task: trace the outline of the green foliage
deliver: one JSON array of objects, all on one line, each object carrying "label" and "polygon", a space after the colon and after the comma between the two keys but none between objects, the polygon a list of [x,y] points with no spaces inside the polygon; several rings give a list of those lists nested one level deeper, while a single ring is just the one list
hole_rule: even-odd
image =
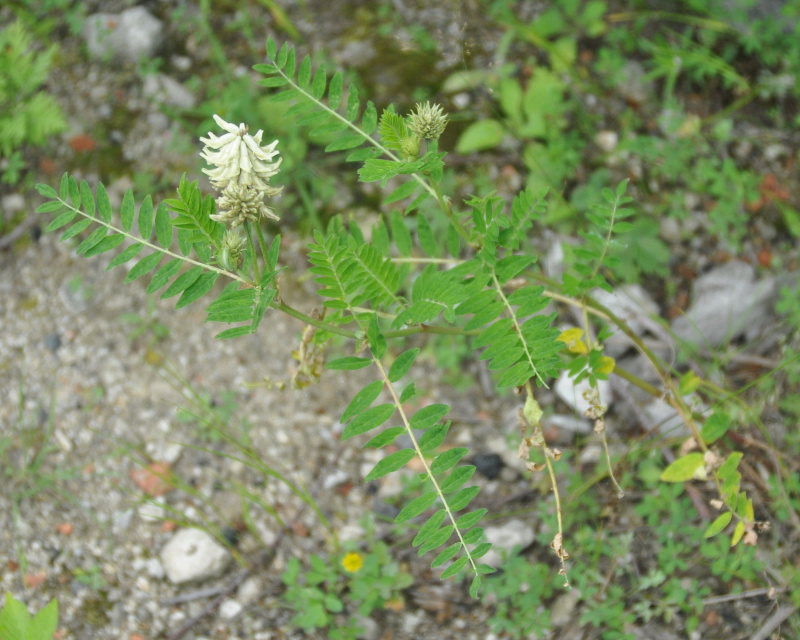
[{"label": "green foliage", "polygon": [[4,640],[51,640],[58,624],[58,604],[56,600],[52,600],[42,609],[32,617],[23,603],[15,599],[10,593],[6,593],[5,605],[0,612],[0,637]]},{"label": "green foliage", "polygon": [[351,550],[326,558],[315,555],[310,556],[308,569],[304,570],[298,558],[291,558],[281,578],[286,587],[285,600],[295,612],[291,623],[307,632],[328,627],[329,638],[356,638],[359,630],[355,614],[365,617],[393,602],[402,601],[402,590],[412,584],[412,576],[401,569],[398,563],[392,559],[388,546],[381,541],[373,543],[368,550],[361,552]]},{"label": "green foliage", "polygon": [[0,30],[0,158],[12,159],[12,164],[5,170],[2,181],[14,184],[19,180],[20,167],[18,152],[25,144],[36,145],[44,144],[48,139],[66,128],[66,122],[59,106],[53,98],[39,88],[47,79],[53,57],[57,54],[57,45],[51,45],[46,51],[37,51],[31,36],[21,22],[17,21]]},{"label": "green foliage", "polygon": [[[490,549],[480,523],[487,511],[471,506],[480,489],[471,484],[476,468],[466,463],[469,447],[445,448],[452,426],[449,405],[417,403],[423,392],[415,386],[421,347],[408,339],[435,342],[440,335],[462,338],[493,374],[496,388],[515,388],[525,395],[520,454],[531,471],[546,467],[556,506],[549,504],[546,532],[565,572],[564,519],[578,521],[574,548],[600,561],[627,555],[632,536],[622,536],[604,544],[583,518],[592,508],[563,518],[556,474],[563,453],[546,445],[534,392],[566,369],[574,380],[588,379],[592,387],[614,371],[615,361],[603,355],[602,343],[611,327],[624,330],[650,362],[663,389],[639,381],[643,389],[667,400],[685,419],[697,447],[664,469],[651,460],[647,475],[673,502],[644,508],[641,518],[685,517],[689,505],[676,499],[683,483],[709,478],[721,511],[717,519],[674,544],[639,586],[643,594],[658,589],[663,607],[655,613],[640,603],[641,615],[670,615],[682,600],[671,574],[684,569],[679,551],[710,537],[706,548],[719,555],[719,535],[736,519],[730,544],[755,542],[754,505],[741,487],[740,452],[728,450],[725,435],[734,423],[724,406],[705,419],[689,406],[680,391],[699,392],[700,384],[670,369],[621,321],[592,301],[591,293],[597,286],[610,292],[614,269],[625,270],[623,238],[637,233],[626,179],[609,189],[601,179],[582,195],[581,238],[561,283],[542,277],[529,241],[534,228],[552,217],[542,180],[535,180],[509,203],[492,191],[457,204],[443,193],[445,158],[433,134],[424,140],[419,132],[441,132],[447,118],[420,127],[419,112],[401,117],[390,104],[381,114],[338,72],[329,77],[324,65],[315,69],[309,56],[298,62],[294,48],[267,40],[267,63],[256,65],[282,114],[327,140],[325,150],[358,164],[357,177],[386,189],[380,219],[368,230],[337,217],[314,229],[308,248],[309,271],[325,312],[311,317],[288,305],[278,292],[280,236],[267,243],[261,222],[243,221],[245,247],[241,261],[231,260],[227,228],[210,217],[218,210],[215,200],[183,177],[176,197],[157,204],[145,196],[138,208],[130,190],[115,213],[102,184],[93,192],[87,183],[65,174],[57,191],[44,184],[37,188],[48,201],[37,210],[55,215],[47,230],[63,229],[61,237],[87,257],[114,251],[109,268],[137,259],[125,280],[150,275],[147,292],[177,298],[177,309],[210,295],[220,275],[228,282],[207,306],[207,321],[237,324],[216,336],[222,340],[256,332],[266,312],[282,311],[329,335],[335,334],[349,342],[344,353],[326,364],[332,371],[366,370],[373,378],[355,392],[341,415],[343,441],[355,438],[365,447],[390,450],[365,475],[368,482],[399,471],[414,459],[423,470],[412,483],[418,493],[405,497],[394,524],[416,528],[412,544],[421,556],[435,551],[431,564],[445,578],[468,575],[473,598],[493,568],[479,561]],[[565,134],[572,108],[560,65],[574,59],[565,25],[573,18],[590,34],[602,33],[605,4],[588,2],[589,12],[581,15],[579,1],[548,10],[534,28],[518,30],[518,36],[546,43],[553,67],[537,70],[524,90],[504,75],[501,104],[507,120],[463,134],[467,150],[483,149],[480,139],[505,128],[530,141],[531,154],[566,175],[572,172],[580,144]],[[352,598],[362,616],[380,605],[406,582],[378,545],[364,557],[312,556],[305,575],[298,560],[290,562],[283,579],[296,614],[293,623],[306,631],[334,626],[331,637],[349,637],[355,630],[336,621]],[[633,620],[624,587],[599,580],[600,568],[578,580],[587,608],[582,620],[603,630],[604,637],[629,637],[624,625]],[[558,311],[547,312],[554,297],[581,310],[585,327],[562,332],[554,326]],[[534,602],[550,594],[540,575],[542,565],[531,565],[529,578],[538,585],[528,598],[505,604],[511,610],[535,611]],[[589,414],[605,446],[609,470],[612,466],[604,436],[604,408],[594,395]],[[202,397],[209,424],[225,423],[229,416]],[[518,614],[520,624],[503,629],[520,634],[542,622]],[[650,272],[663,268],[664,255],[656,255],[639,271]],[[607,324],[595,333],[589,319],[590,310]],[[493,586],[507,598],[509,576]],[[545,463],[530,461],[531,448],[539,448]],[[257,454],[248,450],[247,464],[258,466]],[[730,562],[722,561],[719,575],[732,570]],[[402,202],[402,210],[389,211],[387,206]],[[438,107],[427,110],[435,120]]]},{"label": "green foliage", "polygon": [[550,612],[544,605],[544,600],[552,596],[552,585],[548,578],[551,572],[550,567],[542,563],[534,563],[517,554],[513,554],[503,563],[502,572],[486,580],[484,602],[490,604],[495,603],[495,610],[488,621],[494,633],[506,633],[508,637],[521,639],[543,637],[550,628]]}]

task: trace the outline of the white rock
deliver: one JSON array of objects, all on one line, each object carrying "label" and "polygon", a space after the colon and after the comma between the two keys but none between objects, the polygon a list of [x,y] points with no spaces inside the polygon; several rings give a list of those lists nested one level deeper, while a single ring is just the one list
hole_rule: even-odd
[{"label": "white rock", "polygon": [[481,562],[498,568],[502,560],[500,550],[505,550],[508,554],[516,547],[523,549],[532,543],[535,539],[535,533],[531,525],[519,519],[512,519],[500,525],[485,527],[485,538],[497,549],[493,549],[482,558]]},{"label": "white rock", "polygon": [[[640,335],[646,330],[661,336],[664,332],[653,318],[659,311],[658,306],[641,286],[637,284],[627,284],[611,292],[596,288],[591,294],[595,299],[618,317],[626,322],[633,332]],[[630,340],[622,331],[617,329],[612,331],[611,336],[605,341],[605,352],[612,357],[617,357],[633,344]]]},{"label": "white rock", "polygon": [[734,260],[711,271],[697,279],[694,286],[691,306],[683,316],[678,316],[672,323],[672,330],[680,338],[697,347],[718,347],[746,333],[750,335],[757,334],[759,327],[769,320],[773,300],[777,292],[776,280],[768,278],[756,282],[754,268],[749,264]]},{"label": "white rock", "polygon": [[83,34],[90,54],[96,58],[116,57],[135,63],[141,58],[149,58],[155,55],[156,51],[162,40],[163,24],[143,7],[134,7],[117,14],[99,13],[89,16],[84,23]]},{"label": "white rock", "polygon": [[605,130],[597,133],[595,137],[595,143],[604,151],[608,153],[612,152],[617,147],[619,140],[619,136],[615,131]]},{"label": "white rock", "polygon": [[163,496],[159,496],[148,500],[149,501],[140,505],[138,509],[139,516],[146,522],[156,522],[161,521],[166,517],[166,512],[164,507],[165,499]]},{"label": "white rock", "polygon": [[144,79],[143,88],[143,94],[148,97],[162,104],[176,107],[180,109],[192,109],[195,105],[195,98],[191,91],[190,91],[179,82],[164,74],[158,73],[153,75],[149,75]]},{"label": "white rock", "polygon": [[261,593],[263,589],[262,581],[257,576],[252,576],[243,582],[237,591],[236,600],[244,606],[254,601]]},{"label": "white rock", "polygon": [[200,529],[189,528],[181,530],[166,544],[161,553],[161,560],[169,580],[175,584],[205,580],[219,576],[224,571],[231,559],[229,552],[215,541],[210,535]]},{"label": "white rock", "polygon": [[148,558],[145,565],[147,573],[151,577],[157,579],[162,579],[165,574],[164,569],[160,561],[156,558]]},{"label": "white rock", "polygon": [[25,202],[24,197],[20,194],[10,194],[2,197],[2,208],[5,213],[9,215],[22,211],[25,207]]},{"label": "white rock", "polygon": [[553,627],[560,627],[564,626],[573,620],[576,606],[580,598],[580,593],[575,589],[573,589],[559,596],[551,606],[551,623]]},{"label": "white rock", "polygon": [[344,469],[338,469],[326,476],[323,482],[323,489],[330,490],[346,482],[350,476]]},{"label": "white rock", "polygon": [[361,628],[361,630],[356,637],[361,640],[377,640],[380,636],[381,629],[376,621],[369,617],[359,615],[356,619],[356,626]]},{"label": "white rock", "polygon": [[231,599],[226,599],[220,604],[219,613],[220,618],[224,620],[230,620],[234,618],[243,610],[243,606],[238,601]]}]

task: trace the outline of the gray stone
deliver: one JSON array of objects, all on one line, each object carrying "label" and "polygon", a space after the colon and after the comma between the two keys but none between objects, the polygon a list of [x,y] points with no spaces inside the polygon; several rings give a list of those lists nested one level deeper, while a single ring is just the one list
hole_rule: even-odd
[{"label": "gray stone", "polygon": [[99,13],[89,16],[84,23],[83,33],[90,55],[99,58],[116,58],[135,63],[141,58],[148,58],[154,56],[161,42],[163,33],[163,24],[143,7],[134,7],[117,14]]},{"label": "gray stone", "polygon": [[243,610],[243,606],[238,601],[231,599],[226,599],[220,604],[219,613],[220,618],[224,620],[230,620],[236,617]]},{"label": "gray stone", "polygon": [[494,548],[483,557],[482,562],[498,568],[502,560],[501,549],[509,553],[516,547],[523,549],[532,543],[535,539],[535,534],[532,525],[519,519],[512,519],[500,525],[486,527],[485,532],[486,540],[492,544]]},{"label": "gray stone", "polygon": [[169,76],[159,73],[155,74],[146,76],[143,83],[143,92],[145,96],[156,101],[161,104],[176,107],[180,109],[191,109],[196,105],[195,95],[180,83]]},{"label": "gray stone", "polygon": [[188,528],[181,530],[166,544],[161,553],[161,559],[168,578],[172,583],[177,584],[200,581],[217,577],[223,573],[231,559],[229,552],[215,541],[210,535],[200,529]]},{"label": "gray stone", "polygon": [[767,278],[757,281],[753,267],[741,261],[731,261],[698,278],[694,286],[692,303],[685,314],[674,319],[671,327],[677,337],[699,348],[718,347],[746,333],[752,336],[769,321],[771,307],[778,292],[774,278]]},{"label": "gray stone", "polygon": [[[653,318],[659,311],[658,306],[641,286],[637,284],[628,284],[609,292],[598,288],[592,292],[592,296],[601,304],[607,308],[616,316],[627,323],[630,328],[635,334],[640,335],[647,330],[658,335],[665,333]],[[611,335],[605,342],[605,352],[610,356],[616,358],[627,350],[633,343],[620,329],[613,329]]]}]

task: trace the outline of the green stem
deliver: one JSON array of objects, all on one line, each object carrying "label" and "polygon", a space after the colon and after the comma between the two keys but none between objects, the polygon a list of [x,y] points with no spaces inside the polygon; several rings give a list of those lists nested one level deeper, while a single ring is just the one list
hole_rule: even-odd
[{"label": "green stem", "polygon": [[323,330],[355,340],[360,339],[357,333],[323,321],[312,317],[301,312],[288,305],[282,301],[273,301],[271,306],[276,309],[307,324],[312,325]]}]

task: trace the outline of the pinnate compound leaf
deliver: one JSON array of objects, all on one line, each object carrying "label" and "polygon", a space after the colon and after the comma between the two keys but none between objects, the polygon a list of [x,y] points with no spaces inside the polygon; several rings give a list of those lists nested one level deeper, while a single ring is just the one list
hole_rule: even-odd
[{"label": "pinnate compound leaf", "polygon": [[39,194],[46,198],[53,199],[58,199],[59,196],[54,189],[50,186],[46,184],[42,183],[38,183],[34,186]]},{"label": "pinnate compound leaf", "polygon": [[38,213],[53,213],[61,210],[64,206],[61,202],[57,201],[50,201],[42,204],[38,206],[35,210]]},{"label": "pinnate compound leaf", "polygon": [[448,413],[451,408],[447,405],[436,403],[422,408],[415,413],[410,420],[410,427],[413,429],[426,429],[432,426]]},{"label": "pinnate compound leaf", "polygon": [[154,214],[152,199],[149,194],[142,202],[139,209],[138,220],[138,227],[141,239],[148,240],[153,230],[153,212]]},{"label": "pinnate compound leaf", "polygon": [[430,467],[431,473],[438,474],[446,471],[456,465],[469,451],[467,448],[454,448],[443,452],[434,460]]},{"label": "pinnate compound leaf", "polygon": [[714,442],[724,435],[728,431],[730,424],[730,419],[725,413],[715,412],[707,418],[701,433],[703,440],[706,444],[710,444]]},{"label": "pinnate compound leaf", "polygon": [[[395,523],[400,524],[418,516],[425,511],[434,503],[438,496],[438,492],[430,491],[419,496],[406,505],[395,518]],[[396,453],[402,453],[406,451],[411,451],[413,455],[413,450],[403,450]]]},{"label": "pinnate compound leaf", "polygon": [[154,275],[146,291],[150,295],[165,285],[171,278],[177,274],[183,263],[182,259],[174,258],[162,266]]},{"label": "pinnate compound leaf", "polygon": [[125,237],[120,234],[116,234],[104,238],[89,249],[88,249],[84,255],[88,258],[113,249],[120,245],[124,241]]},{"label": "pinnate compound leaf", "polygon": [[480,527],[476,527],[464,533],[462,537],[464,542],[468,544],[474,544],[478,542],[483,538],[484,534],[484,529]]},{"label": "pinnate compound leaf", "polygon": [[473,465],[467,465],[454,469],[452,473],[441,483],[440,488],[443,493],[451,493],[460,487],[472,477],[476,469]]},{"label": "pinnate compound leaf", "polygon": [[123,230],[126,232],[130,232],[133,222],[135,207],[134,197],[131,189],[128,189],[124,194],[120,210],[121,221]]},{"label": "pinnate compound leaf", "polygon": [[478,523],[487,513],[487,509],[483,508],[464,514],[455,522],[459,530],[467,529]]},{"label": "pinnate compound leaf", "polygon": [[468,561],[468,557],[464,556],[457,560],[440,575],[441,579],[446,579],[454,576],[461,572],[465,567]]},{"label": "pinnate compound leaf", "polygon": [[72,205],[75,209],[81,209],[81,199],[80,188],[77,181],[74,176],[70,175],[68,179],[69,190],[69,194]]},{"label": "pinnate compound leaf", "polygon": [[380,478],[405,466],[416,454],[413,449],[403,449],[387,456],[378,462],[372,470],[366,475],[365,480],[367,482]]},{"label": "pinnate compound leaf", "polygon": [[384,385],[383,381],[378,380],[369,384],[356,394],[347,407],[341,417],[341,422],[345,422],[371,405],[380,394]]},{"label": "pinnate compound leaf", "polygon": [[342,434],[342,440],[346,440],[357,435],[364,433],[382,424],[389,419],[395,410],[395,405],[390,403],[380,405],[364,410],[347,424]]},{"label": "pinnate compound leaf", "polygon": [[181,293],[193,284],[200,276],[203,270],[201,266],[194,266],[176,278],[164,293],[162,293],[161,298],[164,299],[174,296]]},{"label": "pinnate compound leaf", "polygon": [[49,232],[60,228],[72,221],[78,214],[78,212],[73,210],[68,210],[58,216],[47,226],[46,231]]},{"label": "pinnate compound leaf", "polygon": [[399,355],[392,364],[388,373],[388,379],[392,382],[396,382],[403,378],[407,373],[418,355],[420,350],[419,348],[413,348],[407,350]]},{"label": "pinnate compound leaf", "polygon": [[176,304],[176,309],[182,308],[190,304],[203,296],[210,291],[220,274],[216,272],[205,271],[187,288],[186,288]]},{"label": "pinnate compound leaf", "polygon": [[404,404],[416,396],[416,391],[415,384],[412,382],[405,387],[400,395],[400,403]]},{"label": "pinnate compound leaf", "polygon": [[423,543],[439,529],[446,516],[446,512],[444,509],[440,509],[431,516],[420,529],[412,542],[412,546],[415,547]]},{"label": "pinnate compound leaf", "polygon": [[481,586],[482,581],[481,576],[476,574],[473,578],[469,591],[471,598],[477,598],[479,594]]},{"label": "pinnate compound leaf", "polygon": [[365,444],[364,443],[363,448],[381,448],[394,442],[398,436],[405,432],[405,428],[401,426],[397,426],[393,427],[390,427],[374,437]]},{"label": "pinnate compound leaf", "polygon": [[163,254],[156,252],[147,256],[138,262],[128,273],[125,279],[126,283],[133,281],[149,272],[157,266],[161,260]]},{"label": "pinnate compound leaf", "polygon": [[332,360],[326,363],[326,368],[330,370],[355,370],[364,368],[372,364],[372,360],[373,359],[349,356]]},{"label": "pinnate compound leaf", "polygon": [[698,452],[693,452],[679,458],[667,467],[661,474],[660,479],[666,482],[684,482],[693,478],[696,471],[704,466],[704,457],[702,453]]},{"label": "pinnate compound leaf", "polygon": [[341,100],[343,83],[343,76],[341,72],[337,71],[332,78],[329,84],[328,99],[328,104],[331,110],[337,110]]},{"label": "pinnate compound leaf", "polygon": [[155,218],[156,236],[159,244],[163,247],[168,248],[171,244],[173,231],[172,229],[172,225],[167,206],[165,202],[160,202],[156,211]]},{"label": "pinnate compound leaf", "polygon": [[140,243],[136,243],[129,246],[125,249],[112,260],[106,269],[108,270],[121,265],[127,262],[136,256],[140,252],[144,245]]},{"label": "pinnate compound leaf", "polygon": [[74,224],[63,233],[60,238],[60,241],[65,241],[79,234],[88,228],[92,224],[93,220],[88,218],[83,218]]},{"label": "pinnate compound leaf", "polygon": [[252,307],[255,301],[255,289],[239,289],[238,282],[231,282],[209,306],[206,310],[207,315],[206,322],[241,322],[250,321],[252,317]]},{"label": "pinnate compound leaf", "polygon": [[81,201],[84,209],[90,217],[94,217],[95,211],[95,201],[90,188],[86,180],[81,180],[80,187]]},{"label": "pinnate compound leaf", "polygon": [[446,423],[439,423],[428,429],[419,440],[418,444],[422,452],[427,452],[432,451],[439,447],[445,439],[451,423],[449,421]]},{"label": "pinnate compound leaf", "polygon": [[108,228],[104,226],[99,226],[80,243],[76,250],[79,255],[84,253],[93,247],[105,237],[108,232]]},{"label": "pinnate compound leaf", "polygon": [[98,183],[96,191],[97,193],[97,197],[98,213],[101,220],[107,223],[110,223],[112,218],[112,212],[110,200],[105,187],[102,183]]},{"label": "pinnate compound leaf", "polygon": [[457,511],[466,507],[479,492],[481,488],[475,486],[462,489],[449,500],[449,505],[452,511]]},{"label": "pinnate compound leaf", "polygon": [[732,535],[730,547],[736,546],[743,536],[745,532],[745,522],[740,520],[737,524]]},{"label": "pinnate compound leaf", "polygon": [[458,553],[462,546],[461,542],[457,542],[443,549],[432,562],[431,565],[432,568],[438,567],[451,559]]},{"label": "pinnate compound leaf", "polygon": [[704,538],[709,538],[716,535],[726,528],[732,519],[733,515],[731,511],[726,511],[714,520],[704,533]]},{"label": "pinnate compound leaf", "polygon": [[725,480],[735,475],[739,463],[743,457],[742,453],[734,450],[728,457],[722,465],[718,468],[717,473],[720,479]]},{"label": "pinnate compound leaf", "polygon": [[61,200],[66,202],[69,196],[69,177],[68,173],[64,173],[62,176],[59,187],[59,194],[58,196]]},{"label": "pinnate compound leaf", "polygon": [[454,529],[452,525],[449,525],[440,529],[434,534],[424,543],[420,547],[418,551],[418,556],[421,556],[445,543],[453,533]]},{"label": "pinnate compound leaf", "polygon": [[364,138],[359,135],[346,135],[335,140],[327,145],[325,149],[326,152],[331,152],[351,149],[359,146],[364,142]]}]

